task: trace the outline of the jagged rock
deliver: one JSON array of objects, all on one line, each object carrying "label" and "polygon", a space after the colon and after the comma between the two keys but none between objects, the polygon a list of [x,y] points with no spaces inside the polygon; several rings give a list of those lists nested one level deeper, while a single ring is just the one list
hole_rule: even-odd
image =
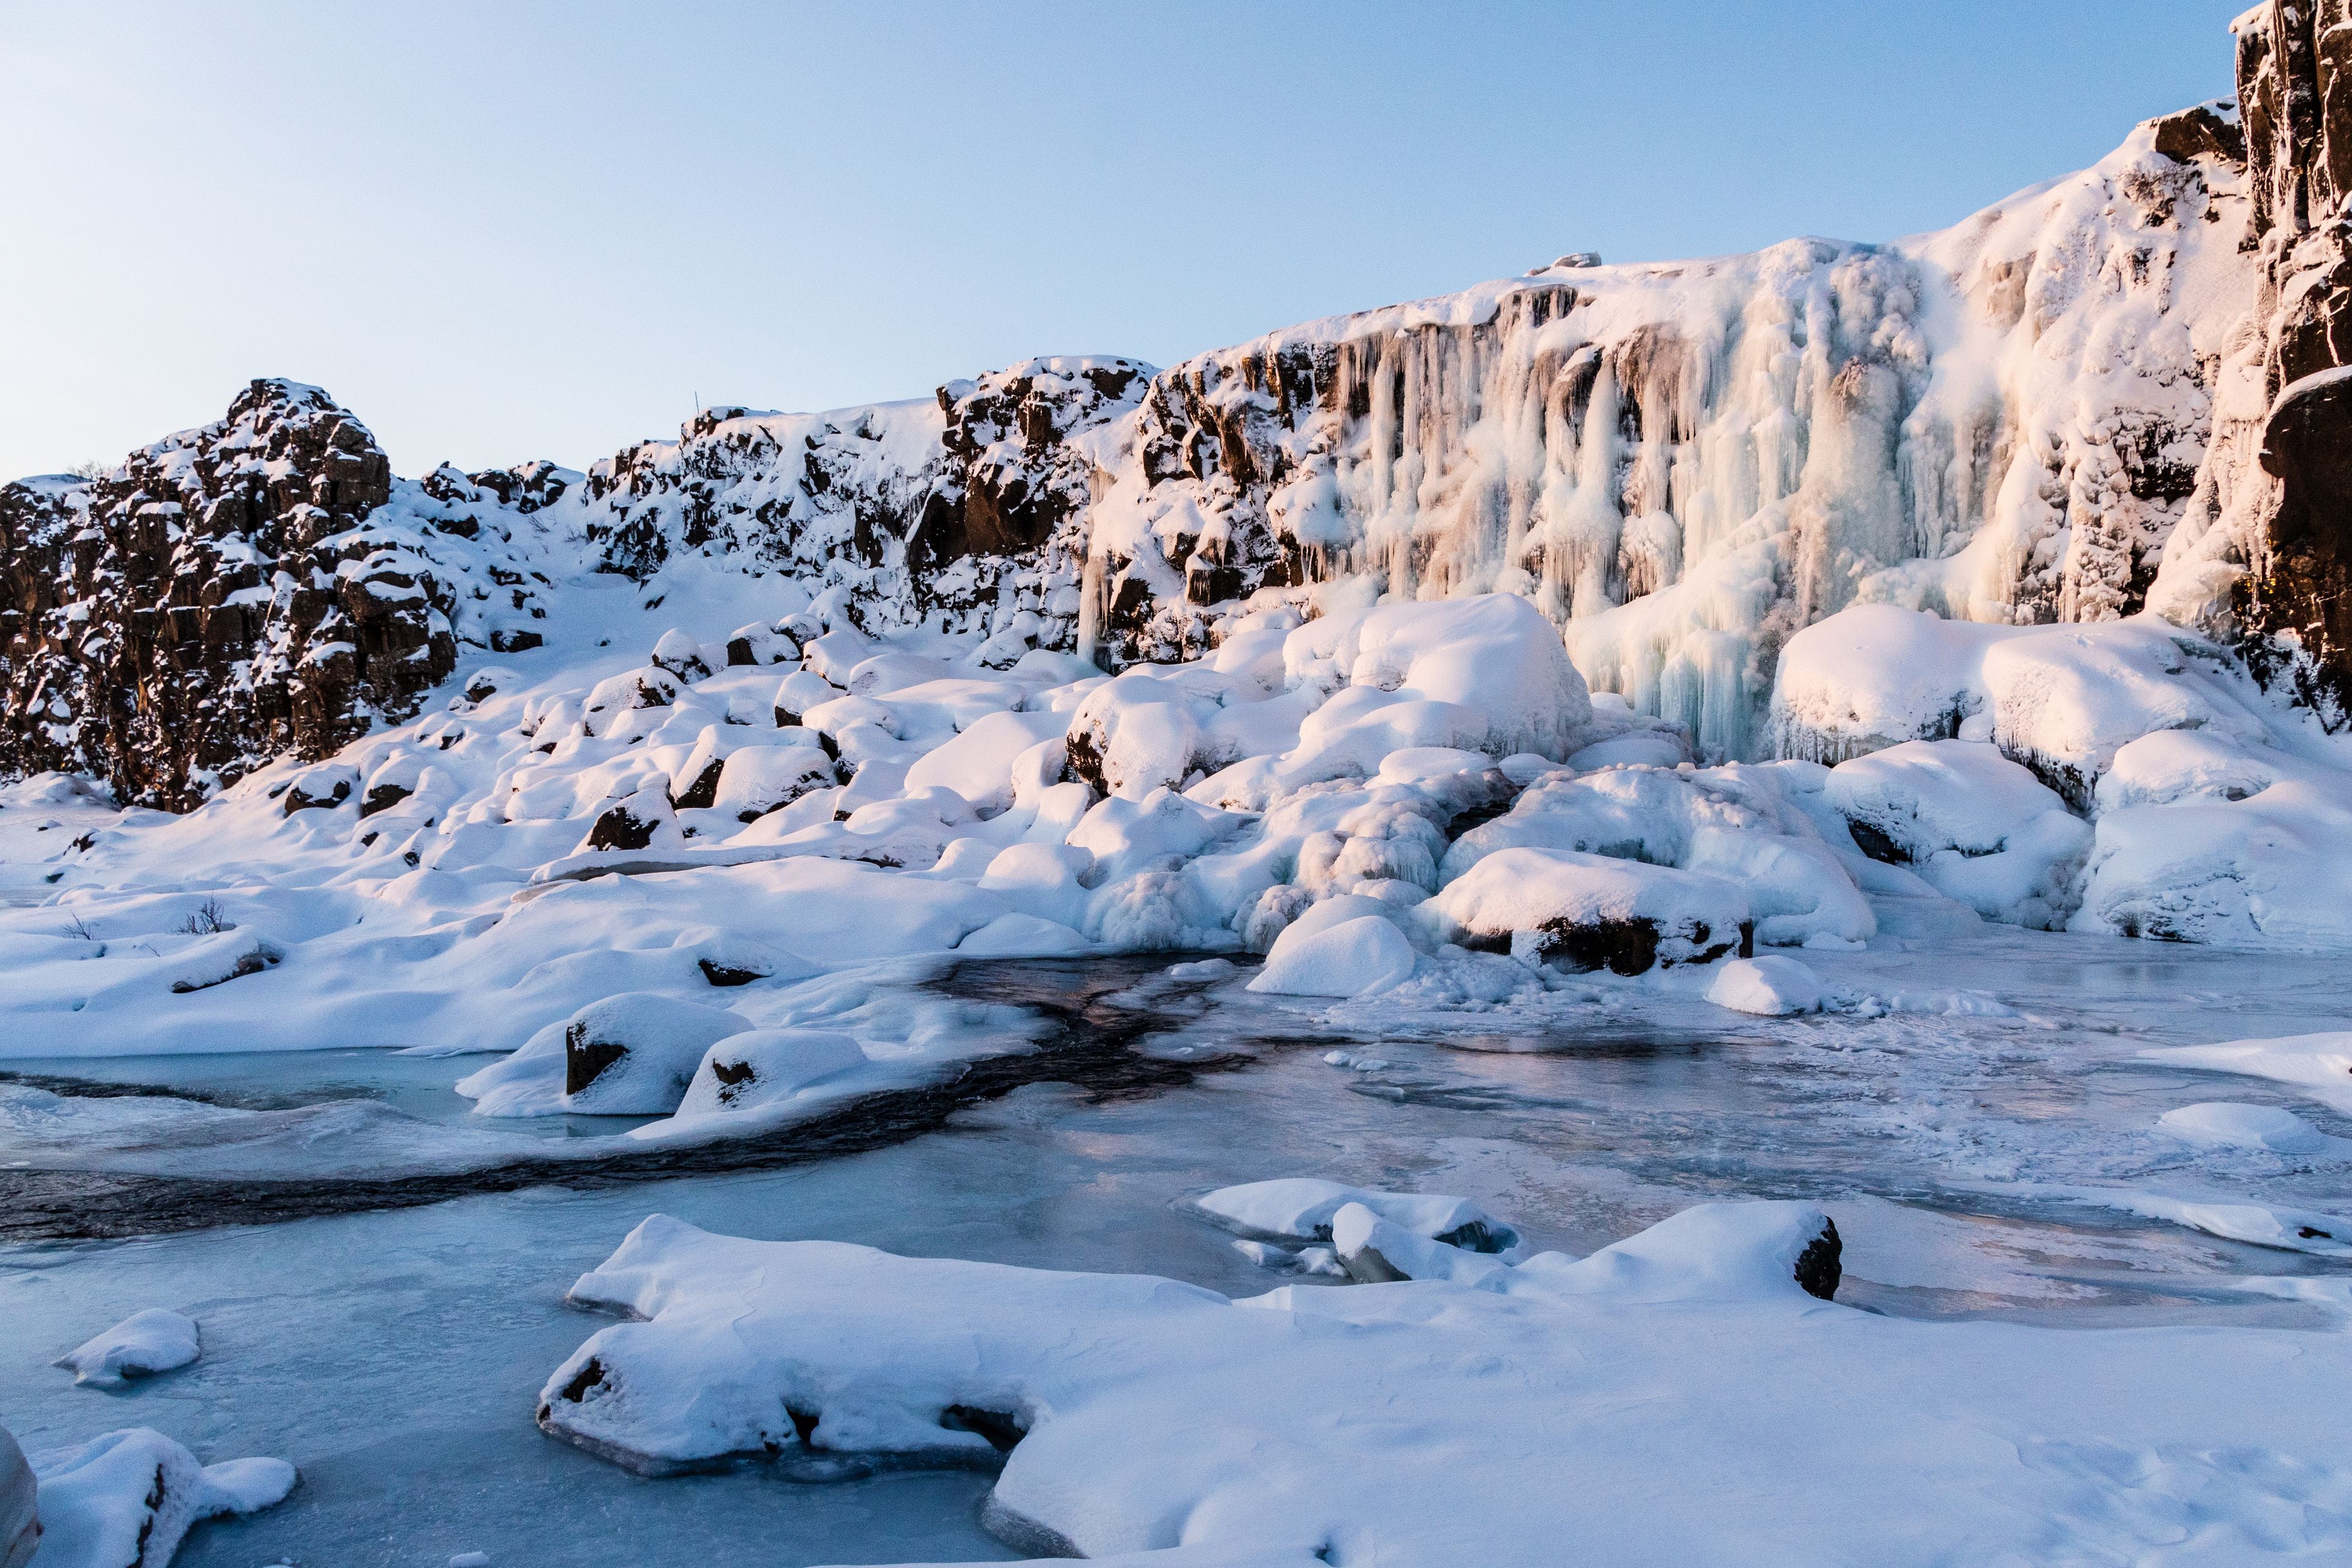
[{"label": "jagged rock", "polygon": [[[459,601],[466,570],[501,543],[475,490],[399,482],[368,429],[320,389],[278,379],[251,383],[218,423],[165,437],[95,480],[52,476],[0,486],[0,649],[5,649],[5,702],[0,710],[0,775],[55,769],[106,776],[124,801],[183,810],[279,753],[322,757],[364,731],[377,716],[405,718],[455,665],[460,627],[494,638],[486,613]],[[514,572],[513,607],[536,609]]]}]

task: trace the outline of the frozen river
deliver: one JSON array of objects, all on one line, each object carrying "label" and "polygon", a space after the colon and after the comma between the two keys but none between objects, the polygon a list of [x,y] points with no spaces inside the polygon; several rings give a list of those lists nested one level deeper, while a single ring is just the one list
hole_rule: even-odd
[{"label": "frozen river", "polygon": [[[499,1140],[561,1138],[579,1168],[496,1191],[521,1143],[456,1159],[473,1131],[447,1085],[479,1061],[347,1051],[11,1064],[0,1088],[0,1182],[79,1182],[95,1229],[112,1173],[131,1206],[176,1183],[221,1206],[209,1216],[170,1203],[172,1233],[134,1239],[38,1235],[0,1252],[0,1375],[9,1426],[36,1450],[131,1424],[158,1426],[207,1456],[282,1454],[301,1467],[302,1488],[279,1510],[198,1530],[183,1563],[434,1563],[477,1550],[503,1563],[707,1563],[755,1542],[777,1563],[1003,1559],[978,1524],[984,1475],[911,1472],[827,1486],[787,1483],[764,1469],[644,1481],[539,1434],[530,1415],[541,1383],[596,1324],[562,1306],[564,1289],[650,1212],[738,1237],[856,1240],[900,1253],[1170,1276],[1236,1295],[1277,1285],[1185,1204],[1213,1186],[1290,1174],[1467,1195],[1519,1223],[1537,1245],[1583,1254],[1706,1196],[1805,1196],[1825,1203],[1846,1238],[1844,1301],[1905,1316],[2000,1316],[2085,1326],[2189,1320],[2318,1327],[2318,1309],[2233,1289],[2240,1277],[2342,1270],[2330,1257],[2249,1246],[2099,1202],[2102,1194],[2190,1193],[2319,1212],[2352,1209],[2342,1158],[2193,1148],[2157,1130],[2165,1110],[2206,1100],[2289,1106],[2326,1133],[2352,1136],[2352,1121],[2271,1084],[2142,1060],[2146,1048],[2322,1029],[2340,1023],[2340,963],[1991,929],[1895,951],[1807,960],[1861,1002],[1843,1016],[1750,1021],[1653,985],[1574,992],[1478,1015],[1286,1006],[1240,990],[1245,971],[1127,994],[1168,960],[1008,962],[946,970],[933,984],[997,998],[1066,999],[1063,1033],[1018,1073],[968,1081],[965,1103],[862,1128],[853,1105],[803,1148],[774,1136],[674,1174],[596,1162],[610,1124],[548,1122]],[[116,1395],[78,1387],[47,1363],[97,1330],[147,1306],[170,1306],[202,1321],[204,1359]],[[368,1123],[370,1182],[416,1184],[392,1206],[334,1212],[349,1165],[307,1113],[361,1100],[391,1112]],[[58,1117],[148,1114],[165,1094],[198,1097],[163,1161],[132,1139],[59,1140]],[[257,1169],[274,1189],[300,1189],[306,1149],[336,1173],[305,1218],[236,1224]],[[208,1168],[204,1116],[289,1114],[278,1133],[226,1139]],[[404,1176],[384,1128],[415,1127],[419,1160]],[[302,1215],[282,1190],[257,1213]]]}]

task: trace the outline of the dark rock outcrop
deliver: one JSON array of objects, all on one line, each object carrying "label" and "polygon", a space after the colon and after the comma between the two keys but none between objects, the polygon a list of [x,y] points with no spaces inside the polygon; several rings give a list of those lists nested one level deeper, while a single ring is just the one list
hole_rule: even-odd
[{"label": "dark rock outcrop", "polygon": [[[100,479],[44,477],[0,488],[0,775],[54,769],[105,776],[121,800],[182,810],[280,753],[322,758],[367,730],[377,717],[404,718],[456,665],[461,620],[487,642],[498,629],[467,598],[488,602],[494,584],[469,582],[469,572],[498,529],[469,485],[461,505],[396,479],[369,430],[318,387],[260,379],[241,394],[220,422],[159,440]],[[521,571],[502,569],[495,588],[526,618],[537,610]],[[397,488],[412,499],[394,526],[383,521]]]},{"label": "dark rock outcrop", "polygon": [[2240,548],[2247,567],[2238,584],[2237,610],[2257,640],[2248,652],[2258,673],[2288,685],[2335,725],[2352,716],[2352,397],[2328,373],[2352,363],[2352,0],[2273,0],[2239,23],[2237,72],[2252,205],[2252,245],[2258,248],[2264,282],[2258,322],[2261,378],[2271,408],[2260,429],[2260,475],[2241,475]]}]

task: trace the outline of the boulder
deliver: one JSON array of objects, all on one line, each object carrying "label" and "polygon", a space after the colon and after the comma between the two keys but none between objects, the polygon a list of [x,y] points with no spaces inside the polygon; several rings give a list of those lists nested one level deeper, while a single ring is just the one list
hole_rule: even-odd
[{"label": "boulder", "polygon": [[677,1110],[709,1047],[719,1040],[745,1030],[748,1023],[738,1014],[650,993],[625,993],[593,1003],[576,1012],[564,1026],[565,1072],[563,1107],[569,1111],[592,1114],[666,1115]]}]

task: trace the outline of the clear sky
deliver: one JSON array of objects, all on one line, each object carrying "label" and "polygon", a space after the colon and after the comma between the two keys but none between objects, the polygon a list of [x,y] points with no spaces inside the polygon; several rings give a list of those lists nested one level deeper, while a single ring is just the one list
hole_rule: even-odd
[{"label": "clear sky", "polygon": [[1607,4],[107,4],[0,0],[0,477],[65,468],[216,417],[246,380],[270,374],[322,384],[375,430],[403,474],[549,457],[575,467],[677,426],[699,400],[796,409],[926,395],[940,381],[1048,353],[1123,353],[1162,363],[1295,321],[1452,289],[1586,248],[1620,261],[1745,250],[1802,232],[1874,240],[1936,226],[2104,154],[2140,119],[2231,90],[2229,22],[2244,0],[1612,0]]}]

